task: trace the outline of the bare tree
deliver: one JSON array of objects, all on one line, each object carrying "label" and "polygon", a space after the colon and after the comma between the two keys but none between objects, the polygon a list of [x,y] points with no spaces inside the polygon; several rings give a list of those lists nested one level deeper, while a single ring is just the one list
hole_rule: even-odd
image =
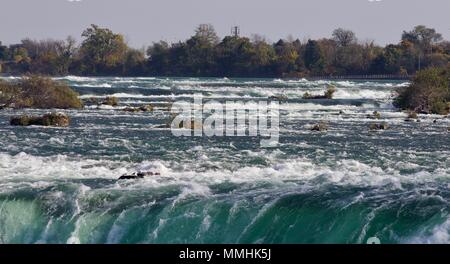
[{"label": "bare tree", "polygon": [[335,30],[334,30],[332,34],[333,38],[339,46],[345,47],[355,43],[357,42],[357,39],[355,34],[353,31],[344,29],[343,28],[339,28]]}]

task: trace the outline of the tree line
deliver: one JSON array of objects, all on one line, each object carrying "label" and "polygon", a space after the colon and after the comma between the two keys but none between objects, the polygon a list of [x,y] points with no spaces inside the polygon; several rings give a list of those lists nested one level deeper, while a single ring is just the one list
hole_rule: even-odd
[{"label": "tree line", "polygon": [[55,76],[71,75],[94,76],[170,76],[251,77],[292,77],[381,74],[411,75],[422,68],[446,66],[449,62],[450,54],[450,42],[445,40],[435,29],[420,25],[409,31],[404,31],[400,42],[382,47],[370,41],[359,41],[354,32],[340,28],[333,31],[330,38],[302,41],[293,38],[281,39],[274,43],[270,43],[258,34],[251,37],[227,36],[220,40],[212,25],[200,25],[189,39],[174,43],[162,41],[154,43],[147,49],[135,49],[128,46],[123,36],[108,29],[92,25],[82,33],[82,42],[78,45],[73,37],[69,37],[65,40],[39,40],[23,39],[20,44],[5,46],[0,43],[0,72],[16,75],[27,74],[41,74]]}]

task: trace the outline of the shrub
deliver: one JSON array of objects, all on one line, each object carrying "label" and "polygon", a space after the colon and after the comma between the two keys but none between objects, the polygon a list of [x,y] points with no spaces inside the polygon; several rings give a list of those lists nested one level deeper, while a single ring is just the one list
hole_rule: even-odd
[{"label": "shrub", "polygon": [[446,68],[431,68],[418,72],[411,85],[399,91],[399,96],[395,99],[394,104],[397,107],[421,113],[447,114],[449,113],[448,104],[450,101],[450,66]]},{"label": "shrub", "polygon": [[336,92],[336,88],[334,86],[330,86],[325,93],[325,97],[328,99],[332,99],[335,92]]},{"label": "shrub", "polygon": [[0,84],[0,103],[16,108],[36,108],[45,109],[50,108],[65,109],[76,108],[74,109],[82,108],[83,105],[80,99],[78,98],[79,94],[77,93],[64,83],[52,80],[52,79],[35,75],[30,75],[24,77],[17,82],[11,83],[2,81]]},{"label": "shrub", "polygon": [[24,104],[29,104],[29,102],[25,102],[25,98],[23,98],[21,91],[17,84],[12,82],[8,82],[3,80],[0,80],[0,106],[9,107],[11,107],[17,104],[23,105]]}]

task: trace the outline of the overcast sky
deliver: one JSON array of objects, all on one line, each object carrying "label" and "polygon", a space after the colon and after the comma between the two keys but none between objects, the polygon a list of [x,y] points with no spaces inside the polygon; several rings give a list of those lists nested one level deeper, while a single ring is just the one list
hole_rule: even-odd
[{"label": "overcast sky", "polygon": [[397,43],[403,30],[409,30],[420,23],[435,28],[448,40],[450,39],[450,0],[242,0],[0,0],[0,41],[9,44],[18,42],[25,37],[36,39],[54,38],[61,39],[71,35],[79,39],[82,31],[91,24],[96,24],[124,34],[130,45],[138,48],[162,39],[171,42],[187,39],[193,32],[194,27],[201,23],[212,23],[221,37],[229,34],[232,26],[240,25],[242,35],[250,36],[255,33],[263,35],[272,41],[291,35],[298,39],[329,37],[334,28],[341,27],[352,29],[361,40],[375,40],[378,44]]}]

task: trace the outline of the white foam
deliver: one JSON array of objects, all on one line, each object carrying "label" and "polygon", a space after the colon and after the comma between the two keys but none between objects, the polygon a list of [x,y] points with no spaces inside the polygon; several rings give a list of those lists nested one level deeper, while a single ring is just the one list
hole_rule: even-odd
[{"label": "white foam", "polygon": [[[207,186],[218,183],[227,182],[242,183],[246,182],[269,181],[275,182],[294,181],[308,182],[312,180],[319,180],[324,184],[376,186],[390,184],[399,188],[403,183],[426,182],[439,178],[447,178],[450,173],[450,168],[442,168],[433,172],[425,171],[419,171],[409,174],[403,174],[399,171],[405,168],[405,164],[390,164],[390,168],[386,169],[350,159],[343,159],[325,164],[317,164],[311,160],[306,158],[291,159],[285,160],[279,152],[264,152],[259,155],[270,161],[271,165],[265,167],[255,166],[238,167],[231,170],[223,169],[229,167],[226,159],[224,164],[219,162],[214,163],[214,169],[204,170],[203,165],[211,166],[211,162],[207,159],[195,159],[182,163],[157,160],[147,161],[137,164],[126,162],[72,158],[62,155],[47,157],[39,157],[23,153],[12,156],[7,154],[0,154],[0,183],[12,180],[35,181],[45,180],[102,178],[109,179],[116,179],[121,175],[134,170],[161,172],[161,176],[153,176],[146,179],[146,184],[156,186],[176,184]],[[206,154],[202,151],[198,151],[198,157]]]},{"label": "white foam", "polygon": [[422,231],[417,235],[412,238],[407,239],[404,241],[405,243],[420,244],[449,244],[450,242],[450,219],[448,219],[443,223],[433,228],[430,232],[426,230]]}]

